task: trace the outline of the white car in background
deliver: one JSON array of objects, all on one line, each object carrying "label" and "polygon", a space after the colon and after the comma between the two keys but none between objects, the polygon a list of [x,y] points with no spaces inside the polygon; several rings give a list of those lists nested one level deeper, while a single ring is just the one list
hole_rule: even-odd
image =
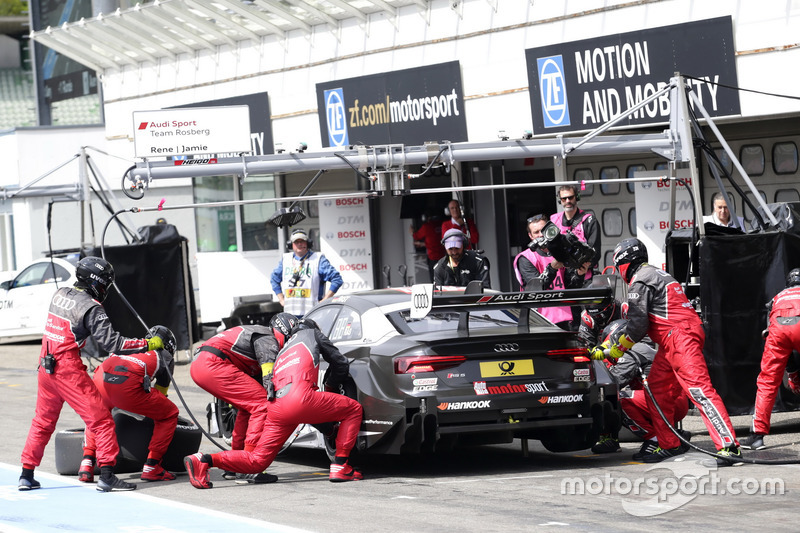
[{"label": "white car in background", "polygon": [[76,278],[77,255],[66,259],[56,258],[43,258],[34,261],[20,270],[13,278],[0,283],[0,343],[9,343],[41,339],[43,333],[50,302],[55,292],[61,287],[74,285]]}]

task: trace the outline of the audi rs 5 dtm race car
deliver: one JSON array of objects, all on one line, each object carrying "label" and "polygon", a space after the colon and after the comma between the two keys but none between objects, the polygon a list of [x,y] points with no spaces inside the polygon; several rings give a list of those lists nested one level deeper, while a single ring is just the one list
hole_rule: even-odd
[{"label": "audi rs 5 dtm race car", "polygon": [[[403,454],[447,450],[458,444],[508,443],[515,438],[538,439],[549,451],[564,452],[592,447],[609,413],[618,413],[618,388],[602,363],[591,361],[575,333],[561,330],[533,309],[550,305],[589,305],[607,301],[613,294],[611,288],[516,293],[484,292],[474,285],[467,288],[446,288],[433,294],[429,312],[423,318],[412,318],[412,292],[410,288],[381,289],[333,297],[319,304],[308,315],[350,361],[350,381],[339,391],[356,399],[363,405],[364,416],[356,447],[362,453]],[[298,446],[325,447],[330,456],[334,445],[309,427],[301,427],[290,440]]]}]

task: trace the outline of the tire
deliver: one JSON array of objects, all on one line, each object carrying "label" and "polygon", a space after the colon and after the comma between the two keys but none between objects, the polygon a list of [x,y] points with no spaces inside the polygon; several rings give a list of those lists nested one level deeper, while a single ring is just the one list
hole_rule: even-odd
[{"label": "tire", "polygon": [[[120,450],[121,459],[118,463],[118,467],[133,468],[126,471],[137,471],[141,470],[147,458],[148,452],[148,446],[152,435],[154,424],[152,419],[120,410],[115,409],[113,413]],[[183,458],[198,451],[202,437],[202,433],[199,427],[189,420],[178,417],[176,430],[169,447],[162,460],[164,468],[171,471],[184,472]]]},{"label": "tire", "polygon": [[[333,463],[335,458],[336,446],[335,439],[338,432],[339,423],[335,423],[336,429],[330,437],[323,437],[323,441],[325,446],[325,451],[331,463]],[[339,386],[338,392],[352,399],[357,400],[357,388],[351,376],[348,376],[347,380]],[[355,445],[351,453],[351,457],[356,452],[357,448]]]},{"label": "tire", "polygon": [[55,443],[55,451],[56,471],[62,475],[77,475],[83,455],[84,428],[70,429],[60,431],[56,434]]},{"label": "tire", "polygon": [[559,428],[553,431],[550,437],[541,440],[542,444],[548,451],[557,453],[584,450],[590,448],[596,441],[598,434],[590,427],[583,426],[575,427]]}]

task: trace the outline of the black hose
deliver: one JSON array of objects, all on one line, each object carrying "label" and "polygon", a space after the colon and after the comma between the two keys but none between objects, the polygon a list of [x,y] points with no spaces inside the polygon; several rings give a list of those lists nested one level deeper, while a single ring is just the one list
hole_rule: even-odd
[{"label": "black hose", "polygon": [[[226,451],[229,449],[219,444],[203,427],[198,421],[187,404],[173,375],[168,368],[165,368],[170,378],[170,380],[182,404],[192,421],[211,442],[221,450]],[[129,310],[139,321],[147,332],[149,332],[149,327],[123,294],[114,281],[112,285],[125,305]],[[104,243],[106,232],[112,220],[122,213],[130,210],[124,209],[114,213],[106,224],[103,231],[100,242],[101,255],[105,260],[105,248]],[[131,212],[136,212],[134,208]]]},{"label": "black hose", "polygon": [[[684,439],[680,434],[667,419],[655,398],[649,386],[647,378],[642,372],[642,378],[643,386],[660,416],[670,429],[675,436],[684,444],[695,450],[719,459],[730,460],[730,457],[718,454],[701,448]],[[800,464],[800,458],[795,459],[773,460],[769,460],[746,458],[743,456],[735,458],[737,462],[741,462],[753,464],[781,465],[788,464]]]}]

